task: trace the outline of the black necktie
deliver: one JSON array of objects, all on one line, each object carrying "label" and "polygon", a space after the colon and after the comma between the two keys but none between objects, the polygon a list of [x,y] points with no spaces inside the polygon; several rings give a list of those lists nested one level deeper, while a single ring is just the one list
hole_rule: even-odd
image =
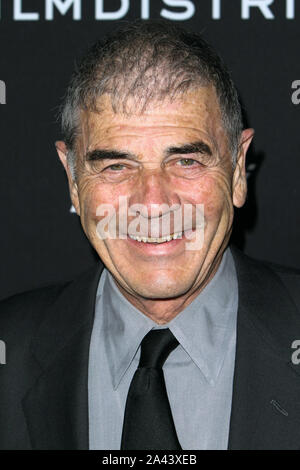
[{"label": "black necktie", "polygon": [[169,329],[158,329],[156,330],[151,330],[144,338],[141,344],[141,353],[139,365],[133,377],[128,393],[125,410],[121,446],[121,450],[180,450],[181,447],[177,437],[166,389],[162,367],[170,352],[177,347],[178,342]]}]

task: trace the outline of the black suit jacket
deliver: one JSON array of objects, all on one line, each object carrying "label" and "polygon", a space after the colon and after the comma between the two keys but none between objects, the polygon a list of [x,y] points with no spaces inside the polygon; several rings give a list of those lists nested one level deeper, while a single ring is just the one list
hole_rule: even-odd
[{"label": "black suit jacket", "polygon": [[[0,338],[6,342],[6,365],[0,365],[0,449],[88,449],[88,363],[90,339],[93,323],[95,297],[99,278],[103,268],[100,263],[73,281],[17,295],[0,303]],[[252,260],[234,248],[233,253],[237,270],[239,289],[239,303],[237,325],[237,340],[233,395],[229,440],[229,449],[300,449],[300,366],[292,363],[292,342],[300,337],[300,273],[295,271]]]}]

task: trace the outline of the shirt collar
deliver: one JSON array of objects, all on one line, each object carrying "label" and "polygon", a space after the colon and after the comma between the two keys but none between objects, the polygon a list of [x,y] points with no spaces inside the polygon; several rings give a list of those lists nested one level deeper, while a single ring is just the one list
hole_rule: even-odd
[{"label": "shirt collar", "polygon": [[[229,343],[235,331],[235,325],[238,300],[238,293],[237,280],[233,258],[229,249],[224,252],[219,268],[210,282],[190,304],[172,320],[163,326],[169,328],[177,339],[182,347],[200,370],[209,384],[214,385],[220,372]],[[157,324],[132,305],[119,290],[111,274],[105,269],[97,292],[101,297],[103,316],[103,334],[114,389],[116,389],[134,357],[144,336],[153,328],[158,328]]]},{"label": "shirt collar", "polygon": [[142,313],[129,302],[120,291],[110,273],[105,269],[103,281],[99,286],[98,293],[101,297],[103,317],[103,334],[105,347],[107,354],[112,380],[113,387],[116,389],[135,355],[143,338],[156,324],[156,323]]},{"label": "shirt collar", "polygon": [[167,325],[186,352],[201,371],[208,382],[212,385],[216,383],[232,338],[236,331],[236,322],[238,303],[238,287],[234,261],[229,248],[224,252],[222,260],[216,273],[212,279],[194,300],[178,315]]}]

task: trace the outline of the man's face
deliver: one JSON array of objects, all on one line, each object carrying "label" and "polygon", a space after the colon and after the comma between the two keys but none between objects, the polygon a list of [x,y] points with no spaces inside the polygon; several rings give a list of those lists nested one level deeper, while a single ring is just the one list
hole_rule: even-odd
[{"label": "man's face", "polygon": [[[244,131],[238,165],[234,172],[226,134],[222,124],[218,101],[213,87],[203,87],[171,102],[149,104],[143,115],[127,115],[114,113],[108,96],[100,98],[101,113],[88,112],[82,115],[82,128],[77,150],[78,156],[77,184],[72,181],[61,147],[59,153],[67,169],[73,203],[80,217],[86,235],[104,263],[126,293],[136,298],[153,299],[168,299],[190,295],[203,287],[220,261],[231,231],[233,216],[233,205],[240,206],[244,203],[246,192],[245,170],[244,166],[246,149],[251,141],[249,130]],[[109,203],[116,215],[117,232],[122,229],[118,226],[118,215],[120,211],[120,196],[126,198],[128,207],[137,204],[142,204],[137,216],[148,222],[149,232],[142,235],[150,236],[151,224],[162,220],[168,213],[170,217],[170,234],[179,231],[174,221],[175,212],[167,208],[175,207],[183,209],[188,206],[192,209],[192,217],[188,218],[186,224],[187,237],[204,230],[204,239],[201,247],[195,250],[187,249],[189,239],[185,237],[161,243],[147,243],[131,239],[127,233],[121,237],[101,239],[97,233],[97,226],[105,213],[98,209]],[[196,221],[197,206],[203,208],[204,220]],[[159,237],[168,234],[160,225]],[[163,204],[165,209],[160,213],[154,209]],[[128,226],[134,217],[127,215]]]}]

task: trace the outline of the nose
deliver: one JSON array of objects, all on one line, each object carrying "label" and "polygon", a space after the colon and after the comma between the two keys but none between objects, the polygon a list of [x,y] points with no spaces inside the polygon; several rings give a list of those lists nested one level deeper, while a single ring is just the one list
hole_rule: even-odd
[{"label": "nose", "polygon": [[179,201],[174,201],[174,188],[172,189],[167,177],[164,174],[162,169],[144,169],[135,189],[135,190],[130,199],[130,204],[135,204],[137,203],[142,205],[140,213],[144,217],[151,217],[152,218],[162,216],[168,211],[167,206],[170,207],[173,203]]}]

